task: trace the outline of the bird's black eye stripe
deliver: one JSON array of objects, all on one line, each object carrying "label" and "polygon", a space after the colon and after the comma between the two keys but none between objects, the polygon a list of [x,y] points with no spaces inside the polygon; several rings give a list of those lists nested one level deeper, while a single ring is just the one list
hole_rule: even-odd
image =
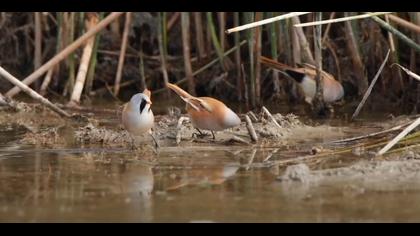
[{"label": "bird's black eye stripe", "polygon": [[140,112],[141,114],[144,109],[147,103],[145,99],[142,99],[141,103],[140,104]]}]

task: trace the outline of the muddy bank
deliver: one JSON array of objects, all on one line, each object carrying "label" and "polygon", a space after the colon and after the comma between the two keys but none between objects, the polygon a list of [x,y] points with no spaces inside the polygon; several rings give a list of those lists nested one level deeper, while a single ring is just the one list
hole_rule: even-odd
[{"label": "muddy bank", "polygon": [[[172,112],[167,115],[156,115],[154,133],[162,146],[179,146],[208,145],[251,145],[260,146],[275,145],[275,146],[298,142],[310,138],[320,139],[336,137],[342,135],[341,129],[323,125],[315,127],[303,124],[298,117],[292,114],[273,114],[276,123],[269,117],[263,113],[252,116],[252,123],[258,137],[258,142],[253,142],[250,137],[243,114],[239,115],[243,121],[240,126],[222,131],[216,132],[216,140],[212,139],[209,131],[204,132],[209,135],[197,138],[196,131],[189,120],[186,114]],[[0,124],[5,126],[10,125],[16,125],[27,131],[19,142],[26,144],[55,145],[62,144],[97,144],[110,146],[131,147],[133,142],[131,135],[125,131],[120,123],[120,106],[114,113],[102,114],[97,114],[90,112],[85,112],[81,115],[82,119],[63,119],[42,106],[22,103],[19,109],[6,109],[0,112]],[[135,137],[134,144],[151,144],[153,139],[147,134],[141,137]],[[107,119],[111,122],[102,122]]]}]

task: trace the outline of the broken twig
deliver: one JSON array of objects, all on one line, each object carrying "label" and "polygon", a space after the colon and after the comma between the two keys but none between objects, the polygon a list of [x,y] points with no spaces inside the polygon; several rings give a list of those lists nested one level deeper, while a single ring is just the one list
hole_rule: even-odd
[{"label": "broken twig", "polygon": [[278,128],[282,128],[275,119],[265,106],[263,106],[262,109],[263,112],[267,114],[267,115]]},{"label": "broken twig", "polygon": [[48,107],[57,113],[68,118],[72,116],[66,112],[50,102],[50,101],[39,94],[23,83],[0,66],[0,74],[6,79],[10,82],[17,86],[26,93],[36,100],[40,102]]}]

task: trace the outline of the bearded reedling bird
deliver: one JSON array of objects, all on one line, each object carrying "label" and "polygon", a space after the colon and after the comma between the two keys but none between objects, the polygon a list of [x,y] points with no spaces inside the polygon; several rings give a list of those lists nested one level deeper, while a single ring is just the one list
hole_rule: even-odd
[{"label": "bearded reedling bird", "polygon": [[122,123],[124,127],[132,136],[136,137],[147,133],[151,135],[155,143],[157,149],[159,145],[151,130],[154,125],[154,116],[151,107],[152,103],[150,97],[151,93],[148,89],[144,89],[143,93],[138,93],[132,96],[129,102],[125,104],[122,113]]},{"label": "bearded reedling bird", "polygon": [[200,129],[206,130],[210,130],[213,136],[213,139],[215,139],[214,131],[219,131],[237,126],[242,122],[236,113],[235,113],[222,102],[216,99],[209,97],[195,97],[189,94],[175,84],[167,83],[166,85],[172,90],[180,96],[186,103],[186,110],[191,120],[193,126],[201,133]]},{"label": "bearded reedling bird", "polygon": [[[290,77],[296,81],[302,89],[305,95],[305,101],[311,104],[315,96],[316,90],[316,83],[315,79],[316,75],[316,68],[309,64],[302,64],[302,67],[296,68],[283,64],[269,58],[260,56],[261,63],[273,68],[281,71],[285,73]],[[326,103],[332,103],[341,99],[344,95],[344,89],[342,85],[330,74],[322,70],[321,75],[323,79],[323,98]]]}]

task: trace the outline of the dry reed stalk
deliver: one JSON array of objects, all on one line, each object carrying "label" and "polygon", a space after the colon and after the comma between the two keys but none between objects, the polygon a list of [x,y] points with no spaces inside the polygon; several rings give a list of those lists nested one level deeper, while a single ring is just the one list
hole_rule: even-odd
[{"label": "dry reed stalk", "polygon": [[[252,30],[247,31],[248,46],[249,58],[249,68],[250,68],[249,72],[250,78],[249,76],[250,83],[249,90],[250,88],[249,97],[250,101],[253,108],[256,106],[256,98],[255,77],[255,29],[250,29]],[[248,12],[244,14],[247,19],[246,22],[254,22],[254,13],[252,12]]]},{"label": "dry reed stalk", "polygon": [[[298,37],[299,41],[304,53],[303,54],[307,63],[314,65],[315,63],[314,58],[311,51],[308,41],[304,33],[302,28],[296,27],[294,29]],[[297,17],[293,17],[292,20],[293,24],[297,24],[301,22],[300,21],[299,17],[295,16]]]},{"label": "dry reed stalk", "polygon": [[181,14],[182,34],[183,48],[184,62],[185,72],[188,83],[188,92],[193,96],[195,96],[195,85],[192,68],[191,62],[190,47],[190,16],[188,12],[182,12]]},{"label": "dry reed stalk", "polygon": [[[83,50],[82,56],[80,62],[79,69],[76,78],[76,80],[70,100],[67,106],[72,107],[76,106],[80,103],[80,99],[86,79],[86,77],[88,70],[88,66],[89,66],[93,49],[93,45],[95,41],[95,37],[91,37],[93,38],[89,38]],[[87,14],[88,19],[86,21],[86,26],[87,31],[88,31],[96,26],[98,22],[98,17],[94,14]]]},{"label": "dry reed stalk", "polygon": [[194,12],[193,15],[194,19],[195,31],[197,47],[198,51],[198,55],[200,60],[206,57],[206,53],[204,45],[204,37],[202,23],[201,12]]},{"label": "dry reed stalk", "polygon": [[130,29],[131,21],[131,12],[126,12],[126,17],[124,27],[123,36],[121,45],[121,49],[118,63],[117,72],[115,79],[114,94],[116,96],[118,96],[120,88],[120,83],[122,75],[123,66],[124,66],[125,55],[127,47],[128,37]]},{"label": "dry reed stalk", "polygon": [[294,65],[299,64],[303,61],[302,60],[301,55],[302,55],[301,50],[301,44],[300,44],[298,35],[295,28],[293,27],[291,27],[292,41],[292,49],[293,61]]},{"label": "dry reed stalk", "polygon": [[420,34],[420,26],[418,25],[403,19],[397,16],[390,14],[385,16],[387,17],[392,21],[403,27],[408,29],[416,33]]},{"label": "dry reed stalk", "polygon": [[[86,81],[85,90],[84,88],[85,94],[90,94],[91,90],[92,92],[93,82],[95,77],[95,73],[96,69],[97,59],[99,44],[101,36],[100,34],[99,34],[95,36],[95,40],[93,49],[91,61],[89,67],[87,76]],[[104,13],[102,12],[100,13],[99,14],[99,20],[100,22],[103,18]]]},{"label": "dry reed stalk", "polygon": [[169,81],[166,63],[166,53],[165,55],[166,50],[164,49],[163,38],[163,21],[162,17],[161,12],[159,12],[158,17],[158,41],[160,58],[161,64],[161,68],[165,85],[164,89],[166,92],[166,96],[169,97],[169,92],[167,88],[166,89],[166,85]]},{"label": "dry reed stalk", "polygon": [[[322,25],[317,25],[313,28],[314,32],[314,50],[315,56],[316,74],[315,78],[316,84],[316,91],[314,99],[313,98],[314,111],[318,114],[322,111],[324,111],[326,107],[325,104],[323,97],[323,84],[324,82],[321,76],[322,66]],[[322,14],[321,12],[317,12],[316,14],[315,12],[315,20],[318,21],[322,19]]]},{"label": "dry reed stalk", "polygon": [[374,17],[378,15],[380,15],[389,14],[393,12],[378,12],[374,13],[368,13],[360,15],[352,16],[348,16],[341,18],[332,19],[328,20],[317,21],[299,24],[295,24],[294,27],[304,27],[320,25],[325,24],[335,23],[340,22],[344,22],[342,21],[348,22],[352,20],[361,19],[365,18]]},{"label": "dry reed stalk", "polygon": [[140,83],[141,91],[142,91],[147,88],[145,72],[144,65],[144,59],[142,50],[138,53],[140,54],[139,56],[140,58],[139,63],[140,79]]},{"label": "dry reed stalk", "polygon": [[[329,23],[326,28],[324,34],[323,38],[322,39],[322,44],[323,46],[328,36],[329,30],[330,32],[331,24],[332,23]],[[335,16],[335,12],[332,12],[330,16],[330,20],[332,20]]]},{"label": "dry reed stalk", "polygon": [[112,36],[117,39],[120,39],[121,37],[120,22],[119,18],[118,20],[116,20],[110,24],[110,28],[112,33]]},{"label": "dry reed stalk", "polygon": [[42,96],[46,95],[47,89],[51,81],[52,76],[54,69],[55,68],[51,68],[47,73],[42,84],[40,89],[40,93]]},{"label": "dry reed stalk", "polygon": [[[396,49],[394,37],[388,30],[388,39],[391,50],[391,60],[393,63],[397,63],[399,62],[398,58],[398,52]],[[396,91],[400,91],[403,87],[404,89],[404,84],[402,79],[402,75],[401,71],[398,70],[397,72],[397,76],[396,77],[393,72],[392,75],[393,73],[393,78],[397,78],[399,84],[399,88],[395,88]],[[386,22],[389,24],[389,20],[388,15],[385,15]]]},{"label": "dry reed stalk", "polygon": [[[278,22],[274,22],[276,23],[271,24],[269,30],[270,46],[272,58],[277,61],[278,55],[278,49],[277,45],[279,41],[278,38],[277,30],[275,29],[279,28],[279,26]],[[280,93],[280,83],[278,73],[278,71],[274,70],[272,71],[273,83],[274,97],[278,97]],[[270,17],[274,14],[271,12]]]},{"label": "dry reed stalk", "polygon": [[248,87],[246,81],[246,75],[245,70],[243,64],[241,64],[241,75],[242,73],[241,77],[242,81],[241,81],[244,86],[244,97],[246,110],[250,110],[249,99],[249,92]]},{"label": "dry reed stalk", "polygon": [[177,20],[178,20],[181,14],[180,12],[175,12],[169,20],[167,24],[167,26],[166,31],[169,32],[175,24]]},{"label": "dry reed stalk", "polygon": [[222,52],[223,53],[225,49],[225,37],[226,19],[226,13],[224,12],[218,12],[218,16],[219,26],[219,34],[220,44]]},{"label": "dry reed stalk", "polygon": [[[241,101],[242,99],[242,95],[243,87],[241,76],[241,54],[240,50],[236,50],[235,52],[236,72],[236,84],[238,96],[238,101]],[[240,37],[239,32],[236,32],[234,35],[235,47],[239,48],[240,42]],[[234,26],[238,26],[239,24],[239,14],[238,12],[234,12]]]},{"label": "dry reed stalk", "polygon": [[402,139],[410,132],[414,129],[419,125],[420,125],[420,117],[413,122],[413,123],[407,127],[393,139],[385,146],[379,151],[378,151],[376,155],[379,156],[384,154],[390,149],[397,143]]},{"label": "dry reed stalk", "polygon": [[41,14],[40,12],[36,12],[34,13],[35,23],[35,41],[34,60],[34,70],[35,70],[41,66],[42,60],[42,31],[41,18]]},{"label": "dry reed stalk", "polygon": [[357,78],[357,82],[359,90],[359,95],[363,94],[366,90],[368,87],[368,82],[364,72],[364,68],[359,51],[358,43],[357,45],[358,40],[356,40],[353,29],[349,21],[345,21],[345,33],[347,41],[347,46],[353,63],[353,67]]},{"label": "dry reed stalk", "polygon": [[60,115],[68,118],[71,117],[68,113],[58,107],[50,102],[50,101],[39,94],[28,86],[23,83],[0,66],[0,73],[3,77],[16,86],[17,86],[23,91],[33,98],[49,108]]},{"label": "dry reed stalk", "polygon": [[[30,75],[25,78],[22,82],[26,85],[29,85],[35,81],[39,78],[51,68],[64,59],[70,54],[83,44],[90,38],[96,34],[116,19],[124,13],[122,12],[113,12],[102,21],[98,23],[96,27],[87,32],[82,36],[72,43],[59,53],[35,71]],[[12,97],[21,91],[21,88],[17,86],[14,87],[5,94],[8,97]]]},{"label": "dry reed stalk", "polygon": [[222,49],[216,33],[215,26],[212,18],[212,14],[211,12],[207,12],[206,17],[207,15],[207,20],[209,27],[210,32],[213,45],[216,50],[218,56],[222,67],[225,70],[223,71],[227,71],[227,68],[225,62],[225,58],[223,57],[223,53],[224,53]]},{"label": "dry reed stalk", "polygon": [[395,65],[397,65],[398,66],[411,77],[419,81],[420,81],[420,76],[411,71],[404,67],[396,63],[392,64]]},{"label": "dry reed stalk", "polygon": [[370,94],[375,84],[385,65],[388,60],[390,54],[390,50],[388,50],[388,52],[384,60],[374,78],[371,83],[369,87],[366,91],[361,101],[355,111],[351,118],[351,120],[355,120],[353,119],[358,115],[360,111]]},{"label": "dry reed stalk", "polygon": [[227,30],[226,33],[231,34],[229,33],[237,32],[255,27],[261,26],[267,24],[277,21],[287,19],[293,17],[310,13],[311,12],[292,12],[283,15],[267,19],[262,20],[257,22],[254,22],[240,26],[233,28]]},{"label": "dry reed stalk", "polygon": [[[261,56],[261,31],[261,27],[257,27],[255,30],[255,61],[255,96],[256,104],[260,105],[261,103],[261,63],[259,59]],[[260,12],[256,12],[255,15],[255,20],[258,21],[262,19],[262,13]]]},{"label": "dry reed stalk", "polygon": [[[63,93],[63,96],[67,96],[67,92],[73,90],[75,81],[75,67],[76,61],[75,54],[71,53],[67,59],[69,74],[69,75],[66,86]],[[75,14],[76,13],[72,12],[68,14],[68,24],[65,26],[67,27],[66,31],[69,32],[68,36],[66,46],[72,42],[74,41],[74,37],[75,19]]]},{"label": "dry reed stalk", "polygon": [[397,37],[403,42],[407,44],[409,46],[420,52],[420,45],[416,43],[405,35],[387,23],[376,16],[372,16],[372,19],[376,22],[383,28],[388,31],[389,31]]}]

